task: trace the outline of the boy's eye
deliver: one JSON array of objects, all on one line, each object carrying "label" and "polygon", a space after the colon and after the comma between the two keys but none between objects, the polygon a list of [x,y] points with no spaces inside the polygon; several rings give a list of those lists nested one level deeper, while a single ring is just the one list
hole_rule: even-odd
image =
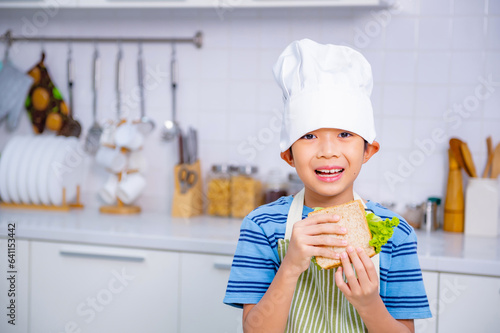
[{"label": "boy's eye", "polygon": [[346,138],[352,136],[352,134],[348,132],[343,132],[339,134],[339,137],[342,138]]},{"label": "boy's eye", "polygon": [[307,134],[303,136],[302,139],[310,140],[311,139],[315,138],[315,135],[313,134]]}]

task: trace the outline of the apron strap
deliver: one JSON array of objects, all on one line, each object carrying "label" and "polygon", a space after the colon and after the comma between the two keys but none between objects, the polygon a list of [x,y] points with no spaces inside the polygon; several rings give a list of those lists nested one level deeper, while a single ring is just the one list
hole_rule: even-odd
[{"label": "apron strap", "polygon": [[298,221],[302,220],[302,214],[303,210],[304,198],[305,188],[301,189],[294,197],[288,213],[286,226],[285,237],[286,240],[290,240],[292,232],[293,226]]},{"label": "apron strap", "polygon": [[[298,221],[302,220],[302,215],[304,202],[304,198],[305,188],[301,189],[294,197],[292,202],[288,213],[286,227],[285,236],[285,240],[290,240],[292,232],[293,226]],[[380,281],[380,269],[379,254],[374,255],[376,256],[371,257],[372,262],[374,265],[378,276]],[[355,192],[353,191],[354,200],[359,200],[363,205],[366,208],[365,204],[361,197]],[[379,287],[380,289],[380,282]]]}]

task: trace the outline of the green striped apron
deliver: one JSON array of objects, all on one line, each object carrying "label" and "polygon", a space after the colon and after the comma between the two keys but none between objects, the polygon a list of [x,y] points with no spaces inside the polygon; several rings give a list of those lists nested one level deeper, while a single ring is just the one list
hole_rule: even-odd
[{"label": "green striped apron", "polygon": [[[294,293],[285,332],[295,332],[299,333],[310,332],[314,333],[321,332],[368,332],[356,310],[347,300],[335,284],[335,275],[336,269],[323,270],[312,262],[309,268],[300,275]],[[288,214],[286,228],[285,239],[278,239],[278,253],[281,262],[287,251],[292,230],[293,224],[302,219],[302,215],[304,199],[304,188],[294,197]],[[379,255],[371,258],[377,270],[379,277]],[[355,192],[354,199],[361,199]]]}]

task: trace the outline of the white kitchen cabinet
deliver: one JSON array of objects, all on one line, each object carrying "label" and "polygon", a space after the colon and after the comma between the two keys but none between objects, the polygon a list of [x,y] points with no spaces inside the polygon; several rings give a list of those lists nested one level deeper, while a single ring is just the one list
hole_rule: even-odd
[{"label": "white kitchen cabinet", "polygon": [[438,293],[438,289],[439,273],[427,271],[423,271],[422,274],[424,282],[426,292],[432,314],[432,318],[424,319],[419,319],[415,320],[415,331],[419,333],[437,333],[437,313]]},{"label": "white kitchen cabinet", "polygon": [[183,253],[181,256],[181,277],[182,283],[180,295],[181,299],[180,311],[181,315],[180,320],[180,328],[179,332],[186,333],[211,332],[223,333],[228,332],[241,332],[242,328],[242,310],[231,307],[222,303],[227,285],[232,260],[231,256],[195,254]]},{"label": "white kitchen cabinet", "polygon": [[[9,267],[10,264],[8,260],[13,258],[8,256],[8,245],[14,242],[10,242],[5,238],[0,238],[0,268],[1,272],[0,279],[0,319],[0,332],[19,333],[24,333],[28,331],[28,311],[29,291],[28,284],[30,271],[29,268],[29,241],[23,240],[15,240],[15,260],[13,268]],[[15,325],[9,323],[13,318]],[[12,310],[14,310],[13,316],[10,316]],[[13,270],[15,273],[8,273]],[[13,287],[10,282],[14,283]]]},{"label": "white kitchen cabinet", "polygon": [[498,332],[500,325],[500,278],[493,277],[440,273],[439,286],[438,321],[438,332]]},{"label": "white kitchen cabinet", "polygon": [[176,332],[178,327],[178,286],[179,254],[171,252],[70,244],[66,243],[50,243],[33,241],[31,245],[31,273],[30,332],[90,332],[94,333],[107,332],[133,333],[142,332],[154,333]]}]

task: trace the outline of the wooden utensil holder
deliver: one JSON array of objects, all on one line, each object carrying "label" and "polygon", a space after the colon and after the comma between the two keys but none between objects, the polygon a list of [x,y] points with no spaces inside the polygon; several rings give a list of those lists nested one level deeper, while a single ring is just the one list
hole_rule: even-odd
[{"label": "wooden utensil holder", "polygon": [[[174,167],[174,191],[172,207],[172,217],[189,217],[202,215],[203,211],[203,201],[202,182],[200,162],[198,159],[194,164],[179,164]],[[179,178],[179,174],[184,167],[187,171],[196,173],[197,176],[192,186],[183,193],[181,182]]]},{"label": "wooden utensil holder", "polygon": [[462,176],[460,168],[457,161],[454,156],[454,155],[450,148],[448,152],[449,156],[449,171],[446,196],[444,208],[444,217],[443,230],[453,232],[464,232],[464,194],[462,182]]}]

